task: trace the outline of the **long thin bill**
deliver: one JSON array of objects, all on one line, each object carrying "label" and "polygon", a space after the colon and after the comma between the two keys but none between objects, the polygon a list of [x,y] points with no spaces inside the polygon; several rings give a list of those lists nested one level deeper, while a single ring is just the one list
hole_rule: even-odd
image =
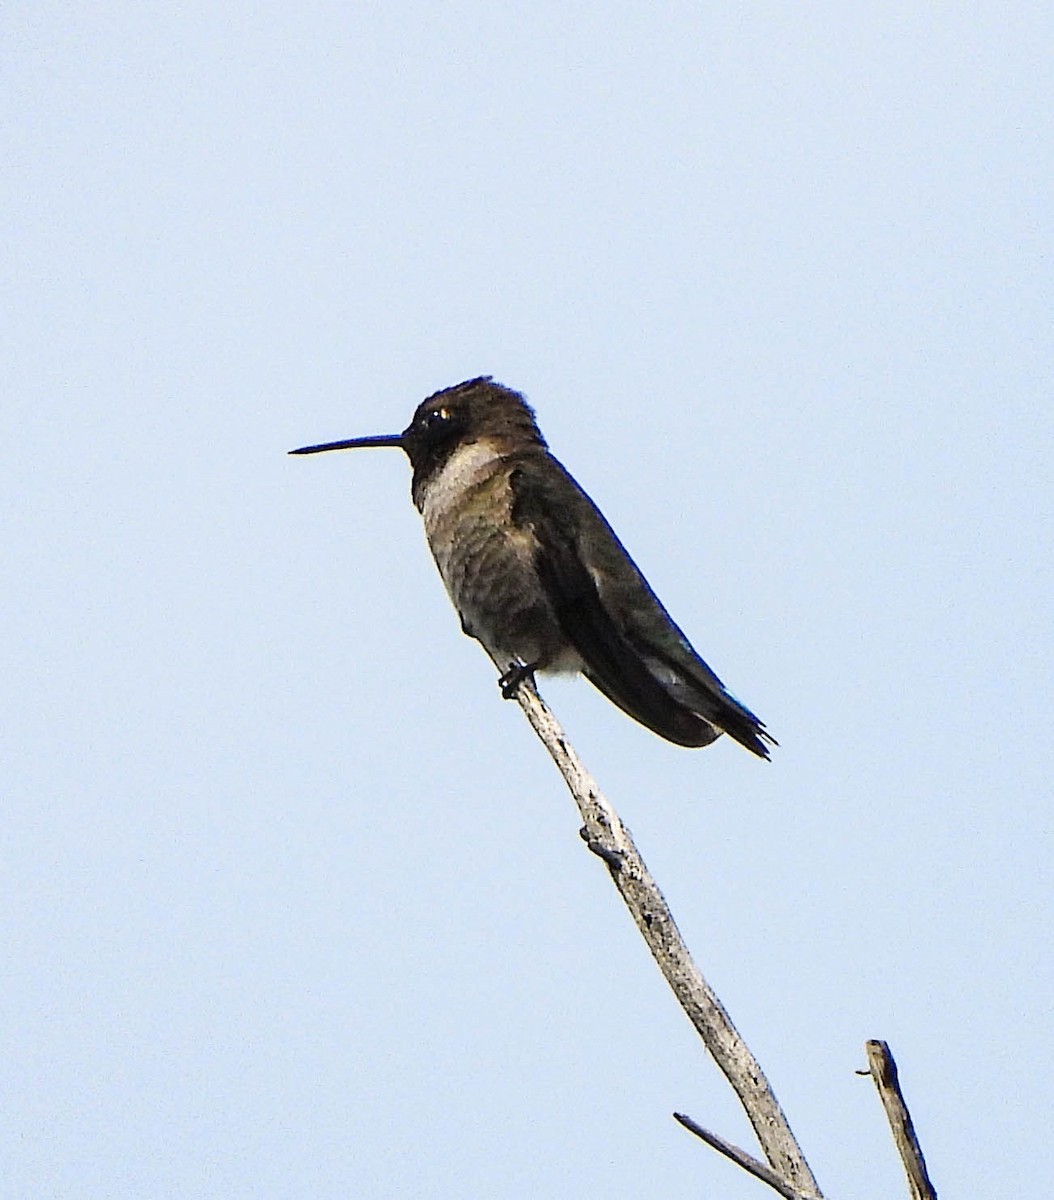
[{"label": "long thin bill", "polygon": [[349,439],[327,443],[307,446],[292,450],[287,453],[294,455],[305,455],[328,451],[367,447],[393,447],[398,448],[402,446],[402,434],[395,435],[381,435]]}]

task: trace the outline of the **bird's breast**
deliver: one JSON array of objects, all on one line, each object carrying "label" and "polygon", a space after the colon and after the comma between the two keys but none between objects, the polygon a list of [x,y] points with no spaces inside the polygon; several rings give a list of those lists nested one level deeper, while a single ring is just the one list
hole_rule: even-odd
[{"label": "bird's breast", "polygon": [[486,615],[507,601],[506,593],[523,587],[533,560],[532,535],[513,526],[511,514],[512,496],[507,472],[500,456],[479,443],[457,450],[431,482],[422,502],[422,515],[429,545],[449,594],[467,625],[478,625],[475,616],[481,611]]},{"label": "bird's breast", "polygon": [[493,654],[552,664],[555,669],[577,670],[578,657],[570,655],[536,570],[537,541],[531,529],[516,526],[512,518],[513,495],[509,467],[497,450],[484,443],[471,443],[457,450],[429,482],[420,503],[428,543],[447,591],[459,613],[466,632],[482,641]]}]

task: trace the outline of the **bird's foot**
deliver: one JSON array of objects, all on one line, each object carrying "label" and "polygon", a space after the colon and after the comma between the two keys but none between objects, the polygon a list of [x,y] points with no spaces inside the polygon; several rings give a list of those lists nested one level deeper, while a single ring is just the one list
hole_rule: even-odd
[{"label": "bird's foot", "polygon": [[534,674],[537,664],[528,664],[521,662],[512,662],[505,673],[501,675],[498,681],[502,696],[506,700],[514,699],[521,684],[527,679],[534,687]]}]

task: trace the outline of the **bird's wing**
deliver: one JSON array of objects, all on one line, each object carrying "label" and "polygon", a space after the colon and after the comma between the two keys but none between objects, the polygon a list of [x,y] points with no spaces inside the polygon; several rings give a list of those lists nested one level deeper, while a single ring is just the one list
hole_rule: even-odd
[{"label": "bird's wing", "polygon": [[649,666],[646,658],[602,598],[597,582],[616,569],[629,569],[646,591],[646,596],[636,595],[637,602],[658,604],[641,575],[598,510],[564,468],[544,473],[513,468],[509,476],[513,495],[512,518],[518,526],[531,529],[537,546],[536,563],[539,577],[564,634],[585,661],[584,673],[616,705],[658,734],[680,745],[703,746],[714,740],[721,730],[678,700]]},{"label": "bird's wing", "polygon": [[598,508],[563,467],[550,457],[554,471],[512,471],[513,520],[532,528],[538,545],[536,566],[564,632],[586,662],[586,676],[617,705],[662,736],[680,744],[699,746],[714,740],[722,730],[757,755],[768,758],[767,742],[775,744],[759,719],[730,693],[698,654],[665,609]]}]

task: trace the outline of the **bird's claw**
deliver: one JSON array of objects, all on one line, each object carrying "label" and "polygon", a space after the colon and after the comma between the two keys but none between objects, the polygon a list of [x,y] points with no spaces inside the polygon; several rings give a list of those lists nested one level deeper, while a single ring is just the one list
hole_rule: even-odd
[{"label": "bird's claw", "polygon": [[500,676],[498,682],[503,698],[507,700],[514,699],[521,684],[526,680],[530,680],[533,686],[534,665],[521,662],[512,662],[505,673]]}]

